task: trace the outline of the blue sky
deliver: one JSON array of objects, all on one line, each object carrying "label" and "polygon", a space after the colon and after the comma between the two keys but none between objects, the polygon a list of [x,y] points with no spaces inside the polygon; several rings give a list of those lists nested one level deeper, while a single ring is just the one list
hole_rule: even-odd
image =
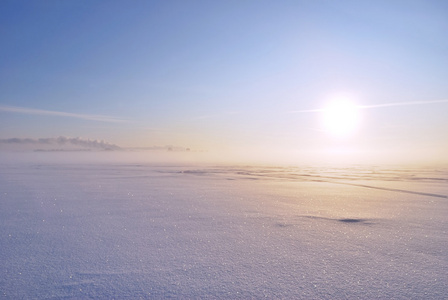
[{"label": "blue sky", "polygon": [[448,153],[448,102],[401,106],[383,107],[362,110],[362,122],[355,135],[341,141],[322,132],[316,113],[295,113],[291,111],[316,109],[325,106],[326,101],[341,94],[348,95],[360,106],[402,102],[408,103],[448,99],[448,2],[442,1],[1,1],[0,6],[0,139],[15,138],[43,138],[63,136],[101,139],[126,147],[132,147],[173,144],[212,151],[222,150],[228,153],[247,153],[262,152],[268,156],[288,156],[293,160],[330,152],[334,149],[348,149],[379,157],[402,157],[404,153],[411,158],[443,157],[443,153]]}]

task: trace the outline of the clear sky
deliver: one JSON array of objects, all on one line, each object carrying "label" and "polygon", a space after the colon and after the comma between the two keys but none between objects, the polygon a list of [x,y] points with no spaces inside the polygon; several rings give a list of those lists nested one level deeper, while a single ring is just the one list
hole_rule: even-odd
[{"label": "clear sky", "polygon": [[[448,1],[442,1],[131,1],[14,1],[2,0],[0,7],[0,139],[28,139],[67,137],[106,141],[123,147],[146,147],[160,145],[176,145],[238,157],[277,159],[301,163],[314,160],[342,160],[355,157],[364,162],[389,161],[448,162]],[[324,126],[322,109],[335,99],[346,98],[358,108],[357,121],[349,134],[340,137]]]}]

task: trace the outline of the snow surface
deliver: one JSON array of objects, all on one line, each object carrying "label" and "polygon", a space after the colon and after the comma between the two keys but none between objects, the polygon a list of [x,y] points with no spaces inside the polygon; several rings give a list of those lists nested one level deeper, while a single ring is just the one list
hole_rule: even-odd
[{"label": "snow surface", "polygon": [[353,167],[347,168],[252,167],[130,164],[32,164],[2,163],[0,171],[0,292],[3,299],[82,299],[91,298],[124,299],[196,298],[375,299],[447,299],[448,295],[448,170],[387,169]]}]

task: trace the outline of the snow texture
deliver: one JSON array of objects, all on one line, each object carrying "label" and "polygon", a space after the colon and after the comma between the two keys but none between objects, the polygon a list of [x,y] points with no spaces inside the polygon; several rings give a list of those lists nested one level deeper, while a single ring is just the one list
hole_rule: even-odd
[{"label": "snow texture", "polygon": [[96,298],[119,299],[201,298],[214,299],[260,298],[309,299],[446,299],[448,292],[448,198],[448,174],[446,170],[389,169],[352,167],[348,168],[247,167],[116,164],[23,164],[3,163],[0,167],[0,290],[2,299],[83,299]]}]

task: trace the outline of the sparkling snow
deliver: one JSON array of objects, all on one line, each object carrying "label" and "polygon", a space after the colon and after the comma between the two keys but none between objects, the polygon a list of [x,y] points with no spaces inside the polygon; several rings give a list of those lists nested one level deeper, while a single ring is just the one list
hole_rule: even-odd
[{"label": "sparkling snow", "polygon": [[441,169],[400,169],[372,167],[331,168],[209,166],[139,164],[97,164],[7,163],[0,164],[0,292],[3,299],[61,299],[106,298],[110,299],[212,298],[385,299],[446,299],[448,292],[448,171]]}]

